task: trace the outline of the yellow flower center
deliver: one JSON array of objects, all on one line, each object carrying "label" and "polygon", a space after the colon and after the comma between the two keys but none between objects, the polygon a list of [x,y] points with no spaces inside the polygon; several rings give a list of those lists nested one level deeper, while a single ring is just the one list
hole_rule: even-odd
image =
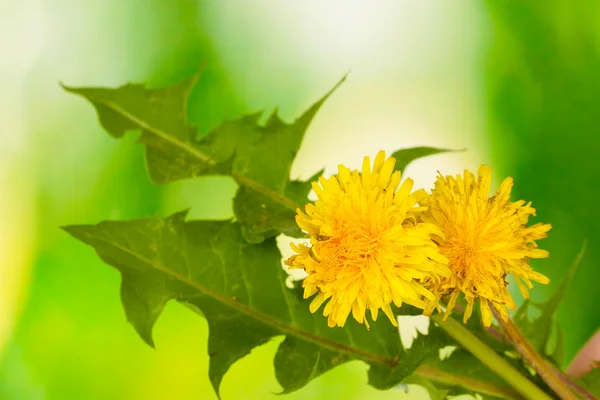
[{"label": "yellow flower center", "polygon": [[[512,181],[509,177],[503,182],[495,196],[489,198],[489,191],[491,180],[491,169],[485,165],[480,167],[477,181],[471,172],[465,171],[464,177],[439,177],[431,196],[422,199],[421,204],[430,208],[423,216],[423,221],[430,222],[440,226],[445,236],[445,240],[439,240],[440,251],[450,260],[448,265],[453,275],[443,280],[432,288],[438,298],[450,294],[446,316],[453,309],[458,294],[462,292],[468,302],[464,317],[465,321],[470,317],[475,298],[480,298],[483,321],[486,326],[491,325],[491,313],[488,302],[494,305],[505,319],[506,307],[514,310],[515,304],[506,287],[506,275],[513,273],[524,297],[528,297],[527,287],[532,288],[531,280],[548,283],[548,278],[534,271],[528,264],[528,259],[548,257],[548,252],[538,249],[535,240],[544,238],[551,226],[546,224],[537,224],[530,227],[526,226],[529,216],[535,214],[535,210],[523,201],[509,202]],[[429,303],[425,313],[430,313],[437,305],[437,301]]]},{"label": "yellow flower center", "polygon": [[328,317],[329,326],[343,326],[350,312],[358,322],[368,324],[365,317],[366,308],[370,310],[372,318],[376,320],[379,308],[383,310],[392,323],[397,324],[391,309],[391,303],[400,306],[404,302],[422,308],[426,306],[421,297],[435,298],[420,282],[429,278],[439,280],[438,275],[451,276],[445,265],[447,259],[441,255],[431,238],[431,234],[442,235],[441,231],[431,224],[416,223],[416,215],[423,210],[414,207],[418,199],[411,194],[412,180],[406,179],[400,186],[400,171],[394,172],[395,158],[385,159],[385,152],[379,152],[371,170],[369,157],[365,157],[361,174],[357,171],[351,171],[341,164],[338,168],[338,177],[320,178],[319,183],[313,183],[313,188],[318,198],[317,203],[305,205],[306,213],[298,210],[297,222],[310,236],[310,246],[292,244],[292,248],[298,253],[285,262],[292,268],[303,268],[308,274],[303,283],[305,299],[317,294],[309,307],[313,313],[328,299],[323,314]]}]

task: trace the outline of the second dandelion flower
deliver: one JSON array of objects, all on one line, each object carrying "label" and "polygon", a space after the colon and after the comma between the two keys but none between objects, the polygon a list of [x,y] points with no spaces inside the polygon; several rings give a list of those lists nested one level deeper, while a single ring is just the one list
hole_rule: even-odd
[{"label": "second dandelion flower", "polygon": [[530,259],[548,257],[548,252],[538,249],[536,241],[547,236],[550,225],[539,223],[528,227],[528,218],[536,213],[530,203],[509,201],[513,182],[511,178],[504,180],[496,194],[490,198],[491,168],[481,165],[476,178],[469,170],[458,176],[439,176],[430,194],[422,190],[412,192],[413,181],[407,177],[401,184],[401,172],[394,170],[395,159],[379,151],[372,166],[369,157],[364,158],[362,171],[352,171],[343,165],[338,166],[338,175],[328,178],[322,177],[312,185],[318,200],[305,206],[305,210],[297,210],[296,222],[310,237],[310,244],[291,244],[296,254],[285,261],[290,268],[304,269],[308,275],[303,282],[305,299],[314,296],[309,309],[314,313],[326,302],[323,313],[328,318],[328,326],[343,326],[351,312],[355,320],[369,327],[365,311],[370,310],[372,320],[376,320],[381,309],[393,324],[397,324],[391,305],[401,306],[403,302],[422,309],[427,316],[437,309],[449,316],[461,294],[466,304],[463,320],[468,321],[478,298],[484,326],[490,326],[492,319],[491,305],[496,308],[504,320],[508,317],[507,309],[514,309],[515,304],[506,287],[508,275],[513,274],[523,296],[527,297],[533,281],[548,283],[548,278],[532,269]]}]

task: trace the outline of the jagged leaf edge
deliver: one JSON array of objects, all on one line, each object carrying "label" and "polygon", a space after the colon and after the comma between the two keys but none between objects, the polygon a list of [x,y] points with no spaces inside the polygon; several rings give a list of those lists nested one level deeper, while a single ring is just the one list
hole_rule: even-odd
[{"label": "jagged leaf edge", "polygon": [[[147,89],[144,84],[129,83],[116,88],[83,87],[77,88],[69,86],[61,82],[62,88],[68,92],[81,96],[90,102],[96,110],[101,124],[109,134],[115,138],[121,138],[129,131],[142,131],[141,140],[148,131],[172,145],[176,140],[181,150],[185,151],[202,161],[212,165],[213,172],[199,175],[225,175],[232,176],[239,184],[238,193],[245,187],[259,194],[266,196],[271,200],[286,207],[290,210],[290,218],[293,219],[293,212],[302,205],[287,198],[285,190],[279,193],[257,182],[235,173],[229,170],[236,156],[234,151],[227,160],[214,161],[210,154],[204,152],[199,147],[204,139],[209,138],[219,131],[218,127],[199,140],[196,137],[196,127],[189,124],[187,120],[187,105],[189,96],[200,77],[202,69],[191,77],[170,85],[154,89]],[[109,90],[114,93],[131,88],[148,92],[180,88],[182,112],[184,116],[183,122],[189,130],[189,136],[186,140],[174,138],[176,135],[161,132],[160,128],[153,127],[149,125],[118,105],[108,104],[105,100],[93,97],[84,93],[93,90]],[[272,112],[265,125],[278,124],[289,127],[293,126],[303,119],[307,119],[305,129],[301,132],[302,138],[314,116],[325,101],[346,79],[346,74],[335,86],[291,124],[287,124],[280,119],[276,109]],[[249,233],[246,237],[251,243],[259,243],[266,238],[279,234],[278,230],[253,233]],[[262,112],[246,115],[230,121],[232,123],[249,119],[256,123],[256,127],[260,128],[257,122]],[[157,183],[162,184],[170,182],[158,180],[152,171],[147,160],[147,169],[152,179]],[[120,121],[120,126],[111,125],[106,117],[107,113]],[[151,141],[144,141],[147,158],[152,146]],[[295,236],[301,236],[299,232],[283,232]],[[195,172],[190,172],[189,178],[197,176]],[[287,185],[295,182],[288,177]],[[295,158],[296,150],[291,161]]]},{"label": "jagged leaf edge", "polygon": [[[129,315],[128,316],[128,320],[134,327],[143,340],[151,346],[154,346],[154,342],[152,338],[152,328],[163,309],[166,302],[173,298],[169,298],[162,302],[159,307],[148,307],[155,310],[155,314],[148,320],[149,328],[143,327],[141,328],[136,325],[136,320]],[[76,238],[88,244],[89,244],[79,236],[76,229],[90,227],[96,227],[93,225],[86,225],[82,226],[73,226],[63,227],[63,229]],[[362,349],[356,349],[353,359],[358,359],[363,361],[372,366],[373,366],[373,360],[367,360],[363,357],[360,356]],[[186,212],[177,213],[167,218],[172,218],[184,220]],[[351,350],[351,346],[340,345],[336,343],[330,343],[332,348],[341,347],[345,348],[345,351]],[[200,309],[196,308],[196,309],[200,314],[205,315]],[[400,360],[395,360],[394,362],[398,367]],[[329,339],[325,338],[319,345],[323,345],[323,343]],[[101,256],[103,260],[113,266],[111,263]],[[108,221],[111,222],[124,222],[122,221]],[[218,392],[218,386],[214,388]],[[404,376],[397,378],[400,379],[404,378]],[[123,305],[126,305],[125,300]],[[124,273],[121,274],[125,277]],[[372,368],[368,371],[371,372]],[[193,309],[195,307],[189,307]],[[399,341],[399,335],[398,337],[398,343]],[[415,367],[418,367],[418,363]],[[392,385],[388,386],[392,388]]]}]

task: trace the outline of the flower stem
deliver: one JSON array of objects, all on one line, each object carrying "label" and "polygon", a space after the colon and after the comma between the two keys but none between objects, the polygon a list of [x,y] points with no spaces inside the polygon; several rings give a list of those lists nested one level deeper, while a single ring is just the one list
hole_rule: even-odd
[{"label": "flower stem", "polygon": [[526,399],[535,400],[552,400],[550,397],[513,367],[509,363],[481,341],[460,323],[450,317],[446,321],[442,321],[442,315],[438,315],[431,316],[431,320],[435,322],[463,347],[509,384]]},{"label": "flower stem", "polygon": [[562,382],[568,386],[574,391],[580,394],[584,399],[589,400],[598,400],[595,396],[584,388],[572,380],[572,379],[557,368],[550,364],[549,364],[557,376]]},{"label": "flower stem", "polygon": [[567,384],[559,377],[548,363],[536,351],[533,347],[520,331],[510,318],[505,322],[496,310],[492,305],[492,311],[503,331],[515,348],[522,356],[525,361],[531,366],[554,392],[558,395],[560,399],[567,400],[576,400],[579,398],[572,393]]},{"label": "flower stem", "polygon": [[508,387],[500,387],[493,384],[470,377],[462,376],[439,370],[433,367],[423,364],[414,372],[420,376],[437,382],[449,385],[458,385],[478,393],[507,400],[521,400],[522,398],[519,393]]},{"label": "flower stem", "polygon": [[[557,368],[553,365],[549,364],[556,376],[574,391],[580,394],[584,399],[589,400],[597,400],[597,398],[591,393],[580,385],[575,382],[568,376],[562,371]],[[494,327],[493,326],[488,328],[488,332],[490,332],[494,337],[503,342],[506,342],[507,340],[503,334]]]}]

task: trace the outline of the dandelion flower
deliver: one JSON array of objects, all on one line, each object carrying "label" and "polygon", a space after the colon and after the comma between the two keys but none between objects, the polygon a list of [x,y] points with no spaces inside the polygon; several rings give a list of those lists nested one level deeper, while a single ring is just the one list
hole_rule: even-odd
[{"label": "dandelion flower", "polygon": [[304,299],[316,295],[310,305],[310,311],[314,313],[327,301],[322,314],[328,317],[328,326],[344,326],[351,311],[356,321],[370,327],[365,315],[368,308],[374,322],[380,308],[393,324],[398,325],[390,305],[400,306],[405,303],[421,308],[426,307],[423,298],[434,300],[435,296],[420,283],[427,278],[438,282],[441,277],[450,277],[450,270],[444,265],[448,262],[431,239],[431,235],[444,236],[438,227],[432,224],[416,222],[416,215],[423,210],[415,206],[419,198],[410,192],[414,182],[408,178],[400,185],[401,175],[399,171],[394,172],[395,158],[386,158],[382,150],[376,157],[372,170],[370,158],[365,156],[362,167],[362,173],[357,170],[351,171],[343,165],[338,165],[338,175],[328,178],[322,177],[311,186],[319,199],[313,204],[307,204],[304,212],[298,208],[296,219],[298,225],[310,235],[310,244],[291,244],[296,253],[285,262],[289,267],[304,269],[308,275],[303,281]]},{"label": "dandelion flower", "polygon": [[523,201],[509,202],[513,181],[510,177],[503,181],[495,195],[490,198],[491,168],[483,164],[479,169],[477,180],[471,172],[465,171],[464,176],[439,176],[430,196],[423,197],[418,203],[428,209],[422,216],[422,221],[438,225],[445,235],[437,240],[441,253],[448,258],[452,275],[437,282],[432,281],[429,288],[436,296],[436,300],[428,303],[425,313],[430,314],[438,305],[439,300],[443,297],[447,300],[446,317],[454,307],[459,293],[463,293],[467,303],[464,315],[465,322],[471,317],[475,299],[479,299],[483,323],[487,327],[491,325],[492,317],[490,303],[498,310],[503,319],[507,320],[507,309],[515,309],[515,303],[507,289],[506,275],[513,274],[523,296],[529,298],[528,288],[532,288],[532,280],[546,285],[550,279],[530,268],[529,261],[534,258],[547,258],[549,252],[539,249],[535,241],[546,237],[552,225],[540,223],[527,227],[528,218],[535,214],[535,209]]}]

